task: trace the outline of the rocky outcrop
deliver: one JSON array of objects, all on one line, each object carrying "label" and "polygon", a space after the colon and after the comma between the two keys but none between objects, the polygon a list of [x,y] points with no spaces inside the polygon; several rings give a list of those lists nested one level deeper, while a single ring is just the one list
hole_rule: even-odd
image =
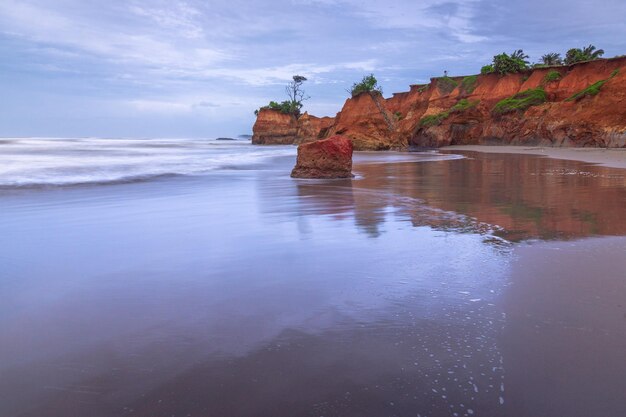
[{"label": "rocky outcrop", "polygon": [[385,150],[404,145],[397,142],[394,133],[396,128],[394,117],[386,107],[384,99],[380,93],[369,93],[365,92],[346,101],[341,112],[337,114],[334,124],[329,130],[329,134],[340,134],[349,137],[352,141],[356,150]]},{"label": "rocky outcrop", "polygon": [[[410,91],[396,94],[386,100],[379,94],[364,93],[347,100],[335,118],[315,118],[306,114],[297,120],[286,115],[272,116],[261,110],[254,129],[256,139],[252,143],[298,143],[341,134],[351,138],[355,150],[379,150],[403,148],[410,146],[429,147],[463,144],[498,144],[593,147],[626,147],[626,57],[591,61],[568,66],[541,68],[504,76],[493,74],[464,77],[452,77],[453,82],[442,85],[441,79],[433,78],[429,84],[411,86]],[[497,104],[533,88],[545,91],[545,102],[524,109],[501,113],[493,111]],[[591,87],[591,93],[572,99]]]},{"label": "rocky outcrop", "polygon": [[344,136],[336,135],[329,138],[299,145],[296,165],[290,175],[295,178],[351,178],[353,145],[350,139]]},{"label": "rocky outcrop", "polygon": [[[436,115],[451,110],[463,98],[473,105],[464,111],[451,112],[442,122],[427,125],[416,123],[406,123],[398,133],[411,145],[433,147],[460,144],[496,144],[595,147],[626,147],[626,58],[599,60],[566,67],[543,68],[519,74],[513,74],[502,77],[495,74],[477,76],[475,90],[468,94],[458,88],[445,97],[431,93],[428,107],[420,116]],[[546,94],[546,102],[526,109],[499,114],[493,110],[497,103],[531,89],[543,89]],[[588,94],[576,99],[571,98],[599,82],[603,83],[596,94]],[[549,77],[555,72],[559,73],[559,77]],[[434,89],[432,82],[429,89]]]},{"label": "rocky outcrop", "polygon": [[261,109],[258,114],[253,129],[252,144],[292,144],[296,142],[297,138],[297,118],[293,115],[281,113],[280,111],[268,109]]},{"label": "rocky outcrop", "polygon": [[289,114],[284,114],[277,110],[267,109],[261,109],[254,124],[253,129],[252,144],[298,144],[316,140],[326,136],[329,128],[333,124],[334,119],[330,117],[316,117],[305,113],[299,117]]}]

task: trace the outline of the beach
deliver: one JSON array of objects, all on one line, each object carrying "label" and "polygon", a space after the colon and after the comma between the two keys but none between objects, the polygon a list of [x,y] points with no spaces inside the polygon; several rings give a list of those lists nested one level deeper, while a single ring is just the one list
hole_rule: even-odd
[{"label": "beach", "polygon": [[619,151],[525,150],[521,153],[448,148],[441,152],[355,152],[352,180],[295,180],[289,177],[297,153],[294,146],[255,147],[246,142],[213,144],[202,140],[127,140],[123,142],[17,139],[0,141],[0,153],[8,163],[0,175],[1,290],[5,300],[0,307],[0,416],[327,416],[586,416],[616,416],[625,410],[626,345],[626,216],[626,173]]},{"label": "beach", "polygon": [[591,163],[609,167],[622,168],[626,168],[626,149],[622,148],[597,148],[593,147],[583,148],[551,147],[536,146],[480,145],[457,145],[442,147],[441,150],[450,151],[468,151],[492,153],[522,154],[527,155],[538,155],[556,159],[570,160]]}]

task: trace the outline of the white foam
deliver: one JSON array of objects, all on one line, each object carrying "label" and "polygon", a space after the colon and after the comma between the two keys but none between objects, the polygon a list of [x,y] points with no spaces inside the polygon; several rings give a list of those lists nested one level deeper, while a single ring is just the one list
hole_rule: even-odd
[{"label": "white foam", "polygon": [[224,143],[205,139],[107,139],[91,138],[85,139],[37,138],[25,139],[0,139],[0,187],[17,187],[47,185],[65,185],[116,182],[137,180],[166,175],[199,175],[210,171],[229,168],[240,169],[279,156],[295,155],[296,150],[293,146],[255,147],[246,141]]}]

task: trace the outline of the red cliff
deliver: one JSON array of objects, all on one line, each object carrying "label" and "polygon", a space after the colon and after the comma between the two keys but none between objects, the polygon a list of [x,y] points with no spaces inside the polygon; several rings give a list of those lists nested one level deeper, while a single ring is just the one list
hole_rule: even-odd
[{"label": "red cliff", "polygon": [[289,114],[284,114],[277,110],[267,109],[260,110],[253,128],[252,144],[296,144],[310,142],[325,137],[329,128],[333,124],[334,119],[330,117],[316,117],[305,113],[299,117]]},{"label": "red cliff", "polygon": [[340,134],[351,138],[355,150],[381,150],[412,146],[435,147],[459,144],[504,144],[594,147],[626,147],[626,58],[598,59],[574,65],[534,69],[521,73],[502,76],[494,74],[431,80],[430,84],[412,86],[409,92],[395,94],[386,100],[378,94],[365,93],[347,100],[336,118],[315,118],[306,114],[299,119],[272,111],[261,111],[254,127],[255,143],[298,143]]}]

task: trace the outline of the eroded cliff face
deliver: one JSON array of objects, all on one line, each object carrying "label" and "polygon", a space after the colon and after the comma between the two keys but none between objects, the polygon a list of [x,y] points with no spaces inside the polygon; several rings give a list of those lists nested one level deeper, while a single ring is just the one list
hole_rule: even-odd
[{"label": "eroded cliff face", "polygon": [[[497,144],[596,147],[626,147],[626,58],[593,61],[568,67],[542,68],[525,73],[508,75],[503,77],[493,74],[477,77],[475,89],[469,94],[458,87],[448,95],[440,95],[433,80],[424,93],[428,98],[428,107],[419,117],[438,114],[449,110],[463,98],[476,105],[463,111],[451,112],[449,117],[437,124],[426,126],[411,121],[402,125],[398,133],[412,145],[434,147],[458,144]],[[547,93],[547,102],[521,111],[516,111],[500,115],[493,111],[497,103],[527,90],[541,88]],[[569,100],[572,96],[603,80],[607,80],[601,87],[598,94],[586,96],[578,100]],[[557,71],[561,78],[549,82],[548,73]],[[405,111],[413,110],[409,104]],[[457,79],[460,85],[463,79]]]},{"label": "eroded cliff face", "polygon": [[310,115],[306,112],[297,119],[294,115],[284,114],[276,110],[264,109],[259,111],[256,122],[253,127],[253,131],[252,144],[298,144],[313,141],[327,136],[327,132],[335,120],[330,117],[317,117]]},{"label": "eroded cliff face", "polygon": [[[254,127],[253,143],[299,143],[341,134],[351,138],[355,150],[377,150],[403,148],[408,146],[435,147],[460,144],[503,144],[594,147],[626,147],[626,57],[593,61],[565,67],[542,68],[504,76],[493,74],[470,77],[453,77],[456,87],[442,85],[440,79],[432,79],[430,84],[412,86],[409,92],[395,94],[386,100],[378,94],[365,93],[347,100],[335,118],[315,118],[306,114],[299,119],[272,111],[261,111]],[[539,88],[545,91],[546,102],[526,109],[500,114],[493,111],[496,104],[521,92]],[[576,100],[569,99],[600,81],[605,81],[597,94],[585,96]],[[427,116],[432,116],[430,123],[424,123]],[[555,70],[560,76],[554,77]]]}]

